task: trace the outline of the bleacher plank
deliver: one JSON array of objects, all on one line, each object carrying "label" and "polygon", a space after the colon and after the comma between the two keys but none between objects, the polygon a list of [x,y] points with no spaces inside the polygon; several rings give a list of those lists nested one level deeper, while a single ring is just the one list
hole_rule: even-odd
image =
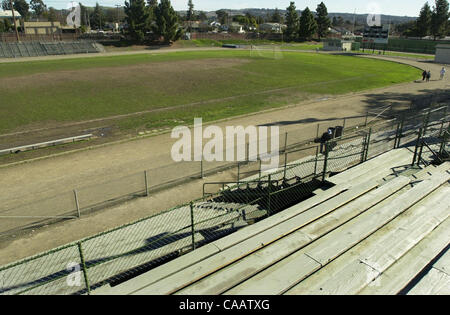
[{"label": "bleacher plank", "polygon": [[396,262],[412,248],[450,216],[450,188],[441,188],[428,197],[392,221],[365,240],[360,243],[350,251],[341,256],[314,275],[290,290],[288,294],[356,294]]},{"label": "bleacher plank", "polygon": [[[339,187],[334,187],[330,189],[325,193],[319,196],[315,196],[298,205],[292,207],[274,215],[264,220],[236,232],[228,236],[213,242],[191,253],[185,255],[166,264],[156,268],[125,283],[115,287],[114,294],[127,294],[145,286],[144,284],[150,285],[172,275],[189,267],[196,263],[206,259],[214,254],[227,249],[239,243],[247,240],[301,213],[328,200],[348,189],[346,185],[342,185]],[[136,287],[131,283],[136,280]],[[101,290],[105,291],[111,288]]]},{"label": "bleacher plank", "polygon": [[[450,252],[448,249],[447,251],[420,281],[406,294],[411,295],[450,295],[450,275],[448,272],[450,261]],[[443,265],[447,266],[443,269],[441,266]]]},{"label": "bleacher plank", "polygon": [[[450,179],[450,174],[441,174],[433,176],[430,180],[422,182],[396,199],[389,205],[375,211],[369,211],[364,213],[355,219],[347,223],[342,227],[328,234],[289,257],[281,262],[270,267],[256,276],[227,292],[227,294],[282,294],[297,284],[318,269],[314,268],[307,270],[303,269],[299,271],[296,266],[303,264],[306,261],[312,260],[320,264],[322,267],[360,242],[428,195]],[[271,286],[261,285],[263,283],[271,283]]]},{"label": "bleacher plank", "polygon": [[[317,239],[328,232],[337,228],[344,223],[368,209],[407,185],[410,181],[406,178],[399,178],[389,184],[379,188],[366,194],[360,198],[317,220],[294,233],[278,241],[226,268],[176,293],[179,294],[219,294],[249,278],[258,272],[284,258]],[[301,226],[304,219],[300,216],[291,220],[293,226],[297,225]],[[315,212],[323,212],[325,207],[316,207],[307,212],[308,215],[315,215]]]},{"label": "bleacher plank", "polygon": [[355,177],[361,177],[366,175],[370,175],[375,169],[384,171],[387,169],[391,169],[392,167],[399,166],[399,159],[411,154],[409,150],[404,148],[391,151],[376,157],[362,164],[360,164],[346,171],[335,176],[329,178],[328,181],[336,184],[340,184],[344,182],[348,181]]},{"label": "bleacher plank", "polygon": [[369,231],[379,228],[418,202],[450,179],[450,174],[439,174],[434,176],[430,179],[422,182],[395,200],[390,204],[379,210],[373,214],[364,214],[356,220],[349,222],[349,225],[337,235],[331,236],[320,240],[320,245],[316,246],[308,252],[309,255],[324,264],[335,258],[336,250],[341,249],[360,241],[354,238],[354,235],[368,236]]},{"label": "bleacher plank", "polygon": [[402,257],[392,266],[381,274],[371,283],[361,290],[358,294],[369,295],[393,295],[397,294],[402,290],[437,256],[447,247],[450,242],[450,235],[448,232],[450,228],[450,218],[447,219],[412,249]]},{"label": "bleacher plank", "polygon": [[[281,224],[276,225],[253,237],[239,243],[239,246],[234,246],[225,250],[220,253],[200,262],[199,263],[169,277],[135,293],[140,294],[171,294],[214,272],[223,268],[273,242],[301,228],[296,221],[293,225],[292,220],[288,220]],[[373,183],[367,183],[345,192],[325,202],[321,206],[323,210],[320,216],[333,211],[333,210],[346,204],[371,190],[377,186]],[[303,226],[319,218],[314,214],[309,211],[301,213],[303,222]],[[268,223],[264,220],[254,225],[265,225]],[[213,243],[220,248],[220,246],[221,239],[217,242]],[[240,230],[245,233],[246,229]]]}]

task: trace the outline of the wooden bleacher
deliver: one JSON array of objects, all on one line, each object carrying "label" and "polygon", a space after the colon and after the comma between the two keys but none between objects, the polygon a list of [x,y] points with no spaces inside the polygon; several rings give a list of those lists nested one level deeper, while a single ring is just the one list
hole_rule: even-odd
[{"label": "wooden bleacher", "polygon": [[[108,285],[96,290],[92,294],[181,294],[194,295],[237,294],[241,295],[306,294],[419,294],[423,293],[440,294],[448,292],[449,270],[449,255],[446,251],[450,242],[450,162],[437,167],[432,165],[422,169],[409,167],[414,153],[407,147],[386,153],[328,179],[334,186],[328,189],[316,191],[314,197],[221,239],[217,240],[161,266],[114,287]],[[433,266],[425,273],[431,262]]]}]

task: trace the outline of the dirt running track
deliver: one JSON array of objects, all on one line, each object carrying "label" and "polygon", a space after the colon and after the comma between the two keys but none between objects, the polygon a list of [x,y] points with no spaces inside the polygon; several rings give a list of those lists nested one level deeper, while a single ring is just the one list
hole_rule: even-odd
[{"label": "dirt running track", "polygon": [[[146,170],[164,169],[164,176],[176,177],[183,175],[178,168],[163,168],[172,163],[170,155],[172,145],[175,140],[171,139],[169,134],[163,134],[158,136],[117,144],[4,168],[0,168],[0,211],[6,205],[29,203],[55,195],[71,193],[73,189],[114,181],[122,177]],[[332,121],[346,117],[355,117],[352,123],[362,124],[366,111],[379,109],[387,105],[406,103],[414,96],[433,94],[443,90],[448,90],[449,84],[448,76],[441,82],[437,78],[441,65],[405,59],[396,59],[385,57],[374,57],[405,63],[423,69],[431,70],[434,75],[430,83],[415,82],[327,99],[319,99],[304,101],[282,109],[265,112],[216,123],[219,127],[244,125],[279,125],[282,133],[291,131],[298,140],[315,137],[317,122],[327,126]],[[202,180],[196,180],[190,184],[177,187],[154,194],[147,198],[142,198],[74,220],[70,220],[13,237],[0,238],[0,265],[26,257],[138,219],[201,196]],[[5,231],[19,225],[20,219],[10,220],[0,219],[1,230]],[[224,172],[205,179],[206,181],[229,180],[233,175],[229,172]],[[52,211],[47,211],[44,215],[49,215]]]}]

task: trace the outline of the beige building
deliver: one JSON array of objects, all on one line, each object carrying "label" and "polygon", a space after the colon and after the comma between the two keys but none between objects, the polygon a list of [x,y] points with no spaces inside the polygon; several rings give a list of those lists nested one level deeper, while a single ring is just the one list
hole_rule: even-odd
[{"label": "beige building", "polygon": [[24,24],[25,34],[32,35],[45,35],[60,34],[61,32],[61,26],[60,22],[24,22]]},{"label": "beige building", "polygon": [[450,45],[448,44],[440,44],[442,45],[437,45],[436,48],[435,62],[445,64],[450,64]]},{"label": "beige building", "polygon": [[332,39],[324,41],[323,51],[347,51],[351,52],[352,48],[353,41],[348,41],[337,39]]}]

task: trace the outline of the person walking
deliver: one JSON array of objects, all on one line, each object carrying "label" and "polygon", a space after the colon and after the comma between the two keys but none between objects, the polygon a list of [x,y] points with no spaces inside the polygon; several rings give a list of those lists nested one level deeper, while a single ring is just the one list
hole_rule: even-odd
[{"label": "person walking", "polygon": [[427,73],[427,79],[426,77],[427,82],[429,82],[431,78],[431,71],[430,69]]},{"label": "person walking", "polygon": [[427,76],[427,72],[425,69],[422,74],[423,78],[423,80],[424,82]]},{"label": "person walking", "polygon": [[446,72],[446,71],[445,67],[443,67],[440,72],[440,80],[443,80],[445,76]]}]

